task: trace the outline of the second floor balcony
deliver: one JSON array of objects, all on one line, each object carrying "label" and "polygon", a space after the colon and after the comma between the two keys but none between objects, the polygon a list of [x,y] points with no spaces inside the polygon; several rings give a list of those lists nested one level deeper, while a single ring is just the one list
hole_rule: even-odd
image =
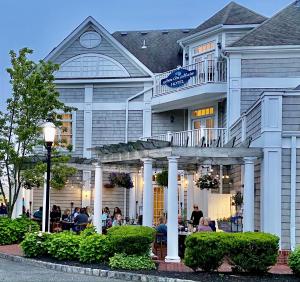
[{"label": "second floor balcony", "polygon": [[216,84],[225,84],[227,81],[227,68],[226,61],[222,60],[214,59],[209,60],[203,60],[190,65],[188,65],[159,74],[155,76],[155,83],[154,98],[173,92],[179,91],[203,85]]}]

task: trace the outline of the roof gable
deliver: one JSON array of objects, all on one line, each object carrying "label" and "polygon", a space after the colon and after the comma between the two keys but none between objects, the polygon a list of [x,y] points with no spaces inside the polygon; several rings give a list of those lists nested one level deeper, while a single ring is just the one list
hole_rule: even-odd
[{"label": "roof gable", "polygon": [[266,20],[267,18],[249,9],[234,2],[230,2],[230,3],[203,23],[194,29],[193,33],[198,33],[215,26],[222,25],[235,25],[256,24],[260,24]]},{"label": "roof gable", "polygon": [[300,1],[297,0],[279,12],[259,26],[248,33],[243,37],[239,40],[232,44],[230,47],[255,46],[269,46],[292,45],[300,45]]},{"label": "roof gable", "polygon": [[[98,53],[105,56],[110,56],[121,64],[127,69],[131,76],[152,76],[153,74],[149,69],[132,54],[121,44],[101,25],[92,17],[89,17],[84,21],[68,36],[55,48],[49,53],[45,60],[50,60],[56,63],[61,64],[70,59],[77,56],[85,54],[94,53]],[[89,49],[83,47],[80,43],[80,36],[87,31],[95,31],[99,33],[102,37],[101,44],[97,47]]]}]

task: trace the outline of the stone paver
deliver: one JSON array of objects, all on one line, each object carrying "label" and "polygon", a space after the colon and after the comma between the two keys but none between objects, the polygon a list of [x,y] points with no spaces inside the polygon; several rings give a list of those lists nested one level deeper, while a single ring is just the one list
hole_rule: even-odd
[{"label": "stone paver", "polygon": [[0,258],[0,281],[3,282],[50,282],[65,282],[69,281],[80,282],[120,282],[120,280],[110,279],[100,277],[90,276],[60,272],[40,267],[21,263],[3,259]]}]

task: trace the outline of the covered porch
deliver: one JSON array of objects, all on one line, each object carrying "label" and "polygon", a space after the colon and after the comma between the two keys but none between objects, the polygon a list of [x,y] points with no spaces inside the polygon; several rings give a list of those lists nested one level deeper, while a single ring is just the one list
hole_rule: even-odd
[{"label": "covered porch", "polygon": [[[209,147],[189,147],[171,146],[172,142],[155,140],[149,139],[150,140],[116,144],[93,148],[97,156],[98,161],[95,165],[95,191],[94,214],[101,214],[102,210],[102,202],[103,172],[111,167],[118,167],[124,171],[141,170],[143,177],[143,190],[142,205],[143,225],[152,227],[154,218],[153,209],[154,202],[153,177],[154,169],[168,169],[167,205],[166,210],[168,215],[167,222],[168,229],[167,236],[167,255],[165,260],[169,262],[176,262],[180,261],[178,253],[178,215],[180,212],[180,196],[178,190],[178,176],[183,173],[187,176],[187,211],[194,205],[193,192],[193,174],[197,172],[200,165],[243,165],[244,192],[243,219],[243,231],[254,231],[254,164],[255,160],[262,157],[262,150],[257,148],[230,147],[232,148],[220,147],[215,148]],[[99,217],[94,217],[97,230],[101,233],[102,227]]]}]

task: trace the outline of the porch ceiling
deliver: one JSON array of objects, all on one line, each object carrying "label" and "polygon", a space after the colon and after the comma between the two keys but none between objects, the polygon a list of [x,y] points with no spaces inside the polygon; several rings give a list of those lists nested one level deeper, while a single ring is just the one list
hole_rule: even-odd
[{"label": "porch ceiling", "polygon": [[122,145],[112,145],[110,152],[110,146],[98,147],[91,149],[96,152],[98,161],[105,165],[112,165],[133,167],[138,168],[143,165],[142,159],[149,158],[154,160],[153,166],[156,168],[167,168],[168,157],[174,156],[178,156],[178,168],[182,170],[195,170],[200,165],[206,164],[215,165],[226,165],[243,164],[243,157],[255,157],[259,158],[262,157],[262,150],[259,148],[244,148],[240,147],[228,148],[213,148],[205,147],[207,148],[187,147],[174,147],[170,146],[169,142],[160,142],[160,148],[143,149],[140,147],[134,148],[134,145],[141,146],[143,143],[145,147],[152,146],[150,142],[143,142],[139,141],[133,142],[129,145],[130,150],[126,150],[126,146]]}]

